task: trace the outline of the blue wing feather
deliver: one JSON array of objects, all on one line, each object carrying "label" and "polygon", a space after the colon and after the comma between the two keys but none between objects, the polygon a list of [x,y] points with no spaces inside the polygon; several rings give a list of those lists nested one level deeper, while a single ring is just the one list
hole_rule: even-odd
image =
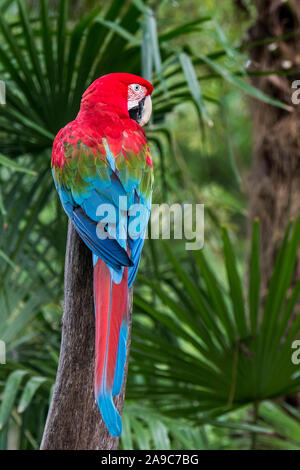
[{"label": "blue wing feather", "polygon": [[109,266],[118,271],[124,266],[133,266],[133,263],[130,259],[127,253],[119,244],[116,240],[108,237],[105,239],[99,239],[96,232],[97,223],[96,222],[88,218],[84,211],[80,208],[75,208],[73,211],[73,216],[72,220],[75,228],[86,244],[91,250],[95,254],[106,262]]},{"label": "blue wing feather", "polygon": [[[116,172],[115,165],[112,165],[112,159],[108,148],[107,160],[110,166],[108,181],[97,178],[97,174],[93,179],[89,177],[84,178],[83,171],[80,177],[90,184],[79,195],[70,189],[57,183],[54,168],[53,173],[55,185],[66,213],[71,219],[78,233],[94,255],[103,259],[111,269],[116,270],[118,277],[122,276],[122,267],[129,266],[128,286],[131,287],[137,273],[144,241],[145,233],[150,214],[149,201],[145,202],[139,193],[137,186],[139,181],[126,181],[132,186],[124,188],[125,177],[123,174],[122,184]],[[126,199],[128,204],[139,203],[142,207],[142,214],[134,238],[126,232],[134,217],[126,214],[126,210],[119,211],[120,196]],[[103,214],[97,213],[99,206],[109,204],[114,207],[116,218],[106,225],[105,229],[110,236],[101,240],[97,235],[97,223],[103,219]],[[130,248],[130,255],[127,254],[127,242]]]}]

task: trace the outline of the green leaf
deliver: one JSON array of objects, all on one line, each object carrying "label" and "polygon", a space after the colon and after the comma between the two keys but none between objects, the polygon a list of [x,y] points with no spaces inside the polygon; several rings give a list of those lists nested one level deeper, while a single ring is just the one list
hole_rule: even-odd
[{"label": "green leaf", "polygon": [[[206,328],[213,330],[216,337],[220,343],[224,348],[226,343],[222,333],[219,328],[211,314],[209,306],[205,303],[193,281],[186,273],[182,268],[177,260],[166,243],[164,243],[163,246],[170,260],[173,265],[174,269],[178,276],[181,280],[186,291],[189,295],[194,305],[200,314],[201,313],[203,322],[205,322]],[[202,335],[204,332],[202,330]]]},{"label": "green leaf", "polygon": [[227,56],[232,59],[237,66],[242,75],[246,75],[245,69],[244,68],[241,63],[241,55],[235,48],[230,45],[226,36],[219,22],[214,19],[213,24],[216,30],[217,34],[217,40],[222,47],[223,47],[226,52]]},{"label": "green leaf", "polygon": [[65,62],[64,64],[66,43],[67,33],[66,35],[67,29],[68,12],[69,4],[69,0],[60,0],[59,5],[59,11],[57,25],[57,74],[60,93],[63,94],[63,90],[65,67]]},{"label": "green leaf", "polygon": [[152,51],[151,38],[150,32],[148,26],[147,28],[147,24],[146,19],[143,23],[142,28],[142,32],[143,32],[141,49],[142,63],[142,76],[146,79],[151,82],[152,80],[153,57]]},{"label": "green leaf", "polygon": [[154,443],[154,445],[155,449],[160,450],[166,450],[170,449],[170,441],[167,432],[167,430],[165,426],[161,421],[153,419],[150,419],[149,424],[150,428],[152,432],[152,436]]},{"label": "green leaf", "polygon": [[182,53],[178,56],[188,85],[192,96],[199,109],[200,113],[209,126],[213,126],[213,122],[210,118],[204,102],[201,90],[197,76],[193,66],[193,64],[189,56],[185,53]]},{"label": "green leaf", "polygon": [[235,318],[240,338],[245,338],[248,334],[246,320],[246,316],[244,304],[243,294],[241,280],[237,270],[235,257],[231,243],[226,229],[222,228],[222,233],[225,261],[227,274]]},{"label": "green leaf", "polygon": [[1,401],[0,412],[0,431],[5,425],[10,417],[19,388],[20,385],[23,378],[27,373],[25,370],[16,370],[10,374],[8,378],[3,392],[3,396]]},{"label": "green leaf", "polygon": [[253,223],[252,239],[252,243],[250,259],[249,280],[249,303],[250,321],[252,334],[255,336],[258,331],[259,308],[260,300],[260,256],[259,223],[257,219]]},{"label": "green leaf", "polygon": [[18,5],[22,27],[27,45],[27,47],[31,60],[32,66],[36,77],[37,77],[40,86],[44,93],[44,99],[47,94],[44,79],[43,73],[40,64],[40,62],[34,40],[33,34],[28,16],[26,5],[20,0],[17,1]]},{"label": "green leaf", "polygon": [[182,35],[199,31],[199,25],[206,22],[211,21],[211,17],[207,16],[205,16],[189,22],[187,22],[181,25],[171,29],[166,32],[159,35],[159,39],[160,43],[168,41],[177,37],[181,37]]},{"label": "green leaf", "polygon": [[132,34],[130,33],[124,28],[115,22],[106,20],[100,16],[99,15],[96,19],[95,17],[95,22],[98,22],[103,25],[108,27],[108,28],[116,33],[126,40],[131,45],[139,46],[140,44],[139,40]]},{"label": "green leaf", "polygon": [[152,13],[152,10],[148,7],[146,5],[142,0],[132,0],[132,2],[140,11],[141,12],[146,15]]},{"label": "green leaf", "polygon": [[131,417],[131,425],[135,435],[139,450],[148,450],[151,448],[150,443],[150,437],[149,432],[140,421],[141,420],[134,418],[136,417]]},{"label": "green leaf", "polygon": [[[38,91],[32,78],[32,74],[21,51],[20,50],[19,45],[9,26],[2,17],[2,14],[0,17],[0,28],[9,48],[14,59],[17,63],[18,67],[23,75],[25,76],[29,91],[31,98],[35,104],[37,103],[36,98],[38,95]],[[34,95],[32,94],[34,91]]]},{"label": "green leaf", "polygon": [[20,165],[14,161],[6,157],[2,154],[0,154],[0,164],[19,172],[26,173],[32,175],[36,175],[37,173]]},{"label": "green leaf", "polygon": [[22,413],[27,409],[31,402],[35,394],[41,385],[47,381],[48,380],[44,377],[31,377],[27,382],[23,390],[23,392],[19,401],[18,407],[17,409],[18,413]]},{"label": "green leaf", "polygon": [[53,40],[51,32],[51,23],[49,17],[48,0],[41,0],[41,13],[42,39],[44,56],[44,60],[46,68],[49,85],[53,96],[55,93],[56,84],[55,77],[55,65],[53,53]]},{"label": "green leaf", "polygon": [[[6,222],[7,212],[4,204],[2,191],[0,186],[0,211],[3,217],[4,221],[5,222]],[[0,157],[1,159],[1,155],[0,153]]]},{"label": "green leaf", "polygon": [[14,269],[16,270],[17,269],[17,265],[10,259],[2,249],[0,249],[0,257]]},{"label": "green leaf", "polygon": [[129,450],[133,450],[134,449],[133,445],[131,429],[130,424],[130,418],[126,412],[126,406],[125,404],[125,409],[122,418],[123,429],[121,437],[121,441],[123,449]]},{"label": "green leaf", "polygon": [[271,105],[276,106],[285,110],[291,109],[286,105],[279,101],[271,98],[260,90],[252,86],[243,79],[215,61],[201,54],[197,54],[198,57],[213,70],[221,76],[230,83],[243,91],[254,98]]},{"label": "green leaf", "polygon": [[217,280],[212,271],[209,267],[207,263],[201,250],[196,250],[194,254],[196,261],[200,269],[206,284],[207,290],[211,298],[214,307],[225,329],[229,339],[231,343],[236,339],[235,328],[232,322],[232,320],[221,291],[218,285]]},{"label": "green leaf", "polygon": [[273,334],[276,334],[278,319],[291,282],[296,261],[300,240],[300,219],[299,217],[294,226],[294,229],[289,241],[290,225],[288,228],[281,248],[277,257],[273,274],[270,282],[268,295],[266,300],[263,319],[262,328],[266,333],[265,347],[268,347],[272,339]]},{"label": "green leaf", "polygon": [[153,60],[156,72],[162,84],[164,92],[167,93],[167,85],[163,74],[162,63],[161,59],[159,43],[157,31],[156,20],[152,12],[147,14],[145,18],[146,23],[145,27],[151,44]]},{"label": "green leaf", "polygon": [[274,404],[270,402],[266,402],[260,405],[259,415],[268,423],[274,426],[275,432],[286,438],[298,443],[300,446],[300,420],[294,419]]}]

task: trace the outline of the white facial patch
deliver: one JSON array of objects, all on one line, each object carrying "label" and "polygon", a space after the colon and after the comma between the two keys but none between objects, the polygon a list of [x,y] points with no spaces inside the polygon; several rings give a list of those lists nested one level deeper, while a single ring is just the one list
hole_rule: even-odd
[{"label": "white facial patch", "polygon": [[128,86],[128,109],[131,118],[137,121],[141,125],[139,126],[143,126],[149,121],[151,114],[152,108],[152,104],[150,96],[146,87],[138,84],[132,84]]},{"label": "white facial patch", "polygon": [[138,84],[132,84],[128,86],[128,110],[129,110],[137,106],[138,106],[140,100],[144,98],[145,97],[147,93],[147,89],[143,86]]}]

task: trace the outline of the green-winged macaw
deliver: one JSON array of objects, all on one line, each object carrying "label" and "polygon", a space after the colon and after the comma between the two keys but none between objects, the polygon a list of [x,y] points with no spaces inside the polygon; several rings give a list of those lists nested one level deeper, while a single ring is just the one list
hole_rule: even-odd
[{"label": "green-winged macaw", "polygon": [[75,120],[66,125],[57,135],[54,142],[52,156],[52,171],[57,191],[64,209],[79,235],[91,251],[93,256],[94,276],[94,297],[96,330],[95,347],[95,397],[104,421],[111,435],[116,436],[121,435],[122,425],[120,416],[114,404],[112,397],[119,394],[122,386],[126,356],[126,345],[128,333],[128,291],[136,276],[150,213],[153,182],[153,165],[147,140],[142,126],[149,121],[152,109],[150,96],[153,90],[152,86],[147,80],[135,75],[124,73],[114,73],[100,77],[87,89],[82,98],[80,110]]}]

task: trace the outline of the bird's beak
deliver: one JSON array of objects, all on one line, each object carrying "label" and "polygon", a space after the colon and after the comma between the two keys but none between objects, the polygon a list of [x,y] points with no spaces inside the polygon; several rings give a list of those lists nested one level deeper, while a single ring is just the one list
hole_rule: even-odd
[{"label": "bird's beak", "polygon": [[151,116],[152,110],[152,101],[150,95],[149,95],[145,98],[144,107],[142,118],[139,124],[142,126],[146,125],[149,121]]},{"label": "bird's beak", "polygon": [[150,95],[149,95],[142,99],[136,104],[134,102],[129,109],[129,114],[130,118],[135,120],[136,121],[142,126],[143,126],[148,123],[149,120],[151,116],[152,110],[152,103]]}]

